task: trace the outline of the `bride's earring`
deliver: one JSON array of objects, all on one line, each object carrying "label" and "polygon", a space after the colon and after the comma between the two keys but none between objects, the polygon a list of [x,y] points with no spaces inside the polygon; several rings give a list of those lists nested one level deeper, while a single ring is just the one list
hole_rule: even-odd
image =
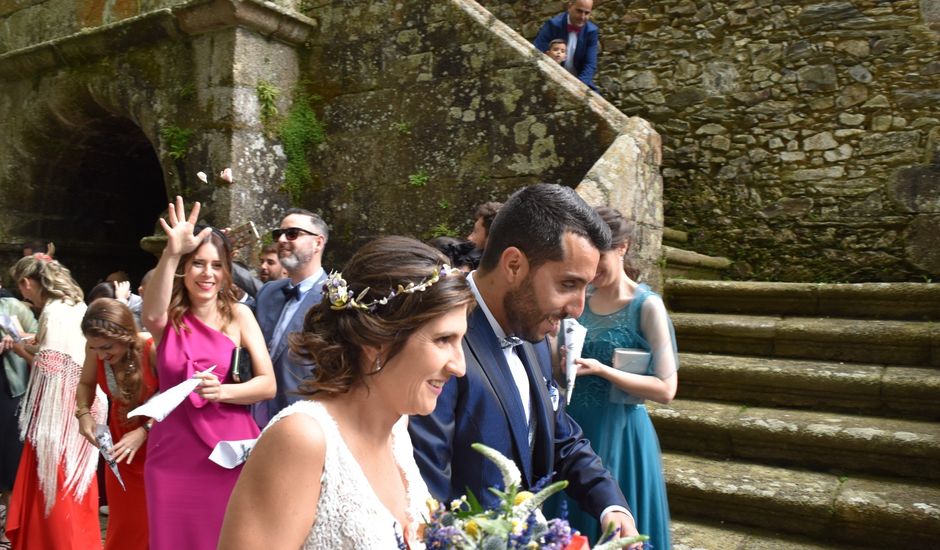
[{"label": "bride's earring", "polygon": [[381,357],[376,357],[375,366],[374,372],[377,373],[381,371],[383,367],[382,360],[381,362]]}]

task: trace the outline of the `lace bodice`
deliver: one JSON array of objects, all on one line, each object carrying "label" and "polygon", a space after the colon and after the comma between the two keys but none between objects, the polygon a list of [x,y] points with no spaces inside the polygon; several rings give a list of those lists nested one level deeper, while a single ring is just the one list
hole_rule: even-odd
[{"label": "lace bodice", "polygon": [[[636,288],[634,298],[621,309],[606,315],[596,314],[587,306],[578,321],[588,330],[581,356],[595,359],[610,366],[615,348],[636,348],[651,352],[652,359],[646,374],[664,379],[673,374],[678,367],[673,329],[659,298],[647,285],[641,284]],[[595,406],[607,406],[609,401],[624,403],[643,403],[642,398],[631,396],[611,399],[611,384],[598,376],[585,376],[577,380],[574,397]],[[649,298],[660,301],[654,306],[646,303]]]},{"label": "lace bodice", "polygon": [[345,443],[337,425],[321,403],[314,401],[300,401],[286,408],[273,418],[266,429],[284,417],[298,413],[307,415],[319,424],[325,436],[326,452],[316,519],[303,546],[303,550],[324,549],[390,549],[403,548],[402,543],[407,540],[412,550],[423,547],[417,541],[417,528],[426,512],[426,501],[430,496],[413,457],[413,449],[407,429],[407,417],[403,417],[393,428],[393,453],[406,485],[409,517],[408,536],[404,534],[402,527],[374,493],[364,473]]}]

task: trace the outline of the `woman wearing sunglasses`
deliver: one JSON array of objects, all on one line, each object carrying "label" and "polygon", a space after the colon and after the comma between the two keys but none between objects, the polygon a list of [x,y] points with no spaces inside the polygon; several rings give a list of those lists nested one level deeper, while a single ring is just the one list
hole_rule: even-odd
[{"label": "woman wearing sunglasses", "polygon": [[[187,218],[181,196],[168,210],[169,223],[161,218],[160,223],[167,235],[167,244],[146,290],[142,312],[143,321],[157,344],[157,361],[160,390],[164,391],[192,377],[201,378],[200,386],[162,421],[155,424],[149,434],[145,475],[151,549],[212,549],[216,547],[227,501],[241,468],[226,469],[207,459],[217,443],[256,438],[260,432],[246,406],[274,395],[275,384],[270,361],[262,334],[250,310],[242,304],[236,303],[231,288],[231,251],[226,237],[216,230],[196,228],[200,205],[196,202]],[[234,348],[245,348],[251,360],[254,377],[241,383],[234,383],[230,374]]]}]

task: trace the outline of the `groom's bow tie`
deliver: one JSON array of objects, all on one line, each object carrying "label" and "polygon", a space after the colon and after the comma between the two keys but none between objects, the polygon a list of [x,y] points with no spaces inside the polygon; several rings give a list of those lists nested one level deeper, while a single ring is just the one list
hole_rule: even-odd
[{"label": "groom's bow tie", "polygon": [[500,339],[500,345],[502,349],[513,348],[522,344],[524,342],[521,338],[514,336],[508,336],[508,337]]}]

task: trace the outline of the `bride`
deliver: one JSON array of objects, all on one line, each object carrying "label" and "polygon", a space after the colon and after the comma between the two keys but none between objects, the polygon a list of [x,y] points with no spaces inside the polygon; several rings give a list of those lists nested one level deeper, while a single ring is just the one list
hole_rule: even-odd
[{"label": "bride", "polygon": [[220,549],[291,548],[419,548],[417,530],[429,494],[414,461],[407,429],[407,415],[431,413],[449,377],[464,375],[465,365],[461,343],[473,297],[463,274],[448,267],[439,252],[417,241],[401,237],[383,237],[363,246],[340,273],[329,276],[323,302],[307,313],[303,332],[291,336],[292,350],[317,364],[299,389],[310,397],[287,408],[270,421],[244,468],[230,500],[219,544]]}]

